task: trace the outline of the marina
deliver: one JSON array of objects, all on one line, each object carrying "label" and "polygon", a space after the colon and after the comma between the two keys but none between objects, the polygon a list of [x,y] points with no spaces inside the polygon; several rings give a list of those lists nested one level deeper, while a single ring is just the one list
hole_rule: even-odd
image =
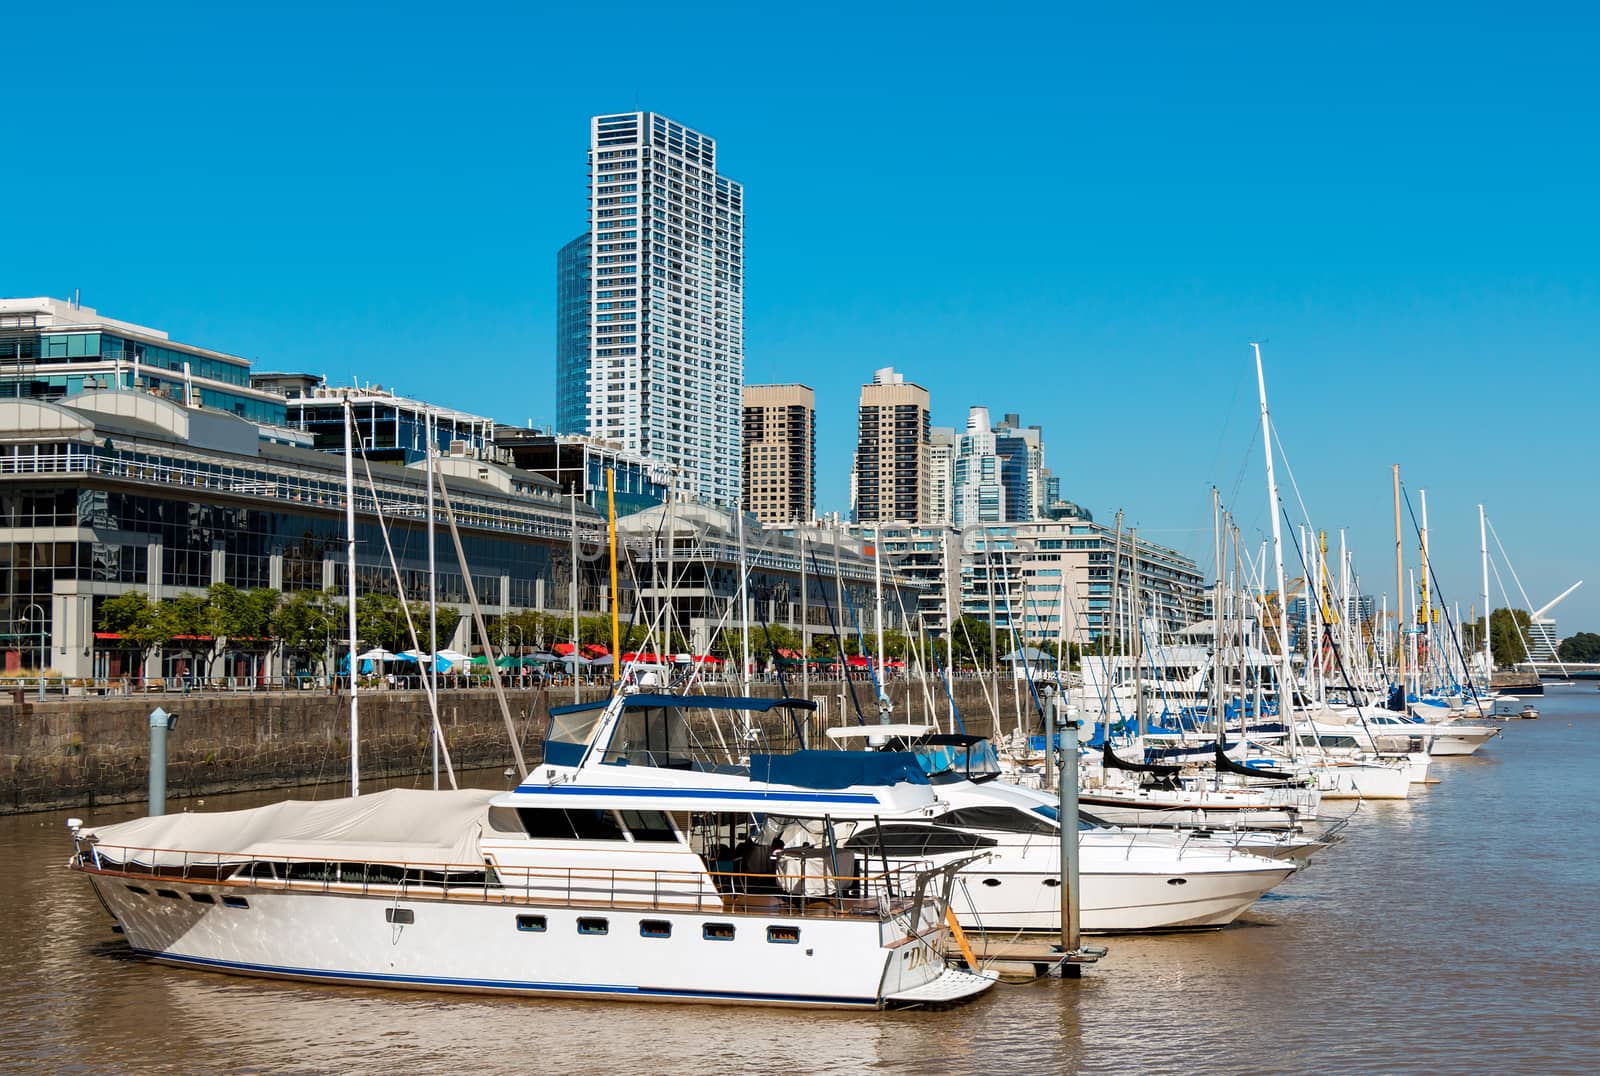
[{"label": "marina", "polygon": [[[763,1043],[765,1063],[813,1071],[850,1071],[870,1067],[978,1068],[1019,1065],[1114,1071],[1182,1072],[1202,1053],[1225,1069],[1428,1070],[1480,1067],[1486,1044],[1505,1071],[1584,1072],[1600,1064],[1600,1041],[1577,1015],[1590,1011],[1600,948],[1589,926],[1600,919],[1600,870],[1592,856],[1573,856],[1570,833],[1599,821],[1587,792],[1588,760],[1600,749],[1600,711],[1593,690],[1553,686],[1540,720],[1510,726],[1489,753],[1448,761],[1449,774],[1406,801],[1362,805],[1346,837],[1220,932],[1104,938],[1110,954],[1080,977],[1001,985],[969,1005],[943,1012],[860,1015],[471,997],[257,980],[169,968],[133,958],[82,880],[65,869],[64,812],[0,817],[0,845],[12,867],[0,881],[10,973],[0,988],[0,1068],[243,1069],[278,1072],[404,1066],[420,1072],[456,1067],[465,1053],[486,1071],[520,1068],[529,1042],[575,1057],[574,1072],[637,1068],[646,1038],[658,1071],[693,1072],[740,1066],[752,1036]],[[208,798],[208,812],[274,802],[281,792]],[[102,824],[143,814],[131,805],[95,812]],[[296,791],[301,798],[335,798],[336,787]],[[1464,1022],[1473,1035],[1440,1034],[1440,1025]],[[495,771],[469,775],[480,784],[499,776]]]}]

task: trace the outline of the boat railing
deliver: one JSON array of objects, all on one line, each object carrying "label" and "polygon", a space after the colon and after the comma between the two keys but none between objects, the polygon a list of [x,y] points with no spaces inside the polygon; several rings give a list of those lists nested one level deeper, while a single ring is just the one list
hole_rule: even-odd
[{"label": "boat railing", "polygon": [[369,895],[418,900],[714,912],[736,914],[741,912],[810,917],[886,917],[900,914],[923,902],[927,878],[940,872],[925,862],[904,863],[886,870],[839,874],[804,869],[796,875],[703,870],[454,863],[253,856],[233,853],[107,845],[82,840],[70,865],[85,872],[156,884],[169,881],[256,891]]}]

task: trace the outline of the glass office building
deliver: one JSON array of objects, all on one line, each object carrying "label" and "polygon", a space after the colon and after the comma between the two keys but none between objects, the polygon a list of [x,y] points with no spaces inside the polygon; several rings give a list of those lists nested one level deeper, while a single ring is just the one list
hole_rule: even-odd
[{"label": "glass office building", "polygon": [[0,398],[58,399],[88,391],[111,389],[149,393],[183,404],[224,412],[261,424],[280,427],[286,422],[282,397],[251,387],[249,360],[170,340],[164,331],[108,318],[72,301],[41,298],[0,299]]},{"label": "glass office building", "polygon": [[586,232],[560,249],[557,259],[556,365],[557,369],[557,415],[555,433],[583,435],[588,431],[590,348],[590,235]]},{"label": "glass office building", "polygon": [[[137,589],[153,600],[196,592],[218,582],[242,588],[268,587],[288,593],[346,586],[344,462],[337,455],[265,441],[256,426],[236,416],[189,408],[146,393],[92,391],[60,401],[0,399],[0,657],[7,669],[48,667],[67,677],[174,674],[157,659],[141,670],[125,643],[96,632],[98,607],[107,597]],[[583,529],[603,527],[596,512],[569,504],[554,482],[492,462],[459,457],[442,460],[476,593],[487,616],[514,609],[602,609],[603,563],[580,556],[578,594],[571,591],[574,510]],[[426,484],[422,468],[375,463],[372,487],[357,467],[357,585],[360,592],[396,590],[375,509],[380,501],[405,590],[414,601],[427,593]],[[438,507],[439,599],[460,606],[467,601],[465,582]]]}]

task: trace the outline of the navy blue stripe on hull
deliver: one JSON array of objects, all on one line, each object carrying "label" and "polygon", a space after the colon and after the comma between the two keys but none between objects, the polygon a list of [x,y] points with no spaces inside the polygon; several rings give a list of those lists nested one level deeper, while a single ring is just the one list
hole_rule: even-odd
[{"label": "navy blue stripe on hull", "polygon": [[345,972],[274,966],[198,957],[134,948],[135,953],[158,961],[211,970],[357,985],[429,988],[471,991],[628,998],[642,1000],[721,1001],[781,1005],[812,1005],[878,1009],[879,999],[843,996],[774,994],[750,992],[679,990],[612,984],[573,984],[417,976],[377,973]]}]

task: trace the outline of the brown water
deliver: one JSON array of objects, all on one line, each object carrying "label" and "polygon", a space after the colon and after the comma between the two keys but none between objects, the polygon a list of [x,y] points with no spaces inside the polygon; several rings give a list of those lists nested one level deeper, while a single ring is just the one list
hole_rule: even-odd
[{"label": "brown water", "polygon": [[[941,1013],[862,1014],[472,997],[264,982],[159,966],[130,958],[83,879],[66,871],[65,813],[0,818],[0,961],[0,1071],[556,1071],[587,1072],[851,1071],[877,1069],[1165,1072],[1398,1071],[1597,1072],[1600,1068],[1600,814],[1593,775],[1600,762],[1600,691],[1554,688],[1537,722],[1514,722],[1477,757],[1436,762],[1442,781],[1403,803],[1364,806],[1346,840],[1224,932],[1110,940],[1111,956],[1080,980],[1000,986],[972,1005]],[[209,799],[208,810],[272,801],[275,793]],[[103,824],[136,812],[111,808],[84,813]]]}]

